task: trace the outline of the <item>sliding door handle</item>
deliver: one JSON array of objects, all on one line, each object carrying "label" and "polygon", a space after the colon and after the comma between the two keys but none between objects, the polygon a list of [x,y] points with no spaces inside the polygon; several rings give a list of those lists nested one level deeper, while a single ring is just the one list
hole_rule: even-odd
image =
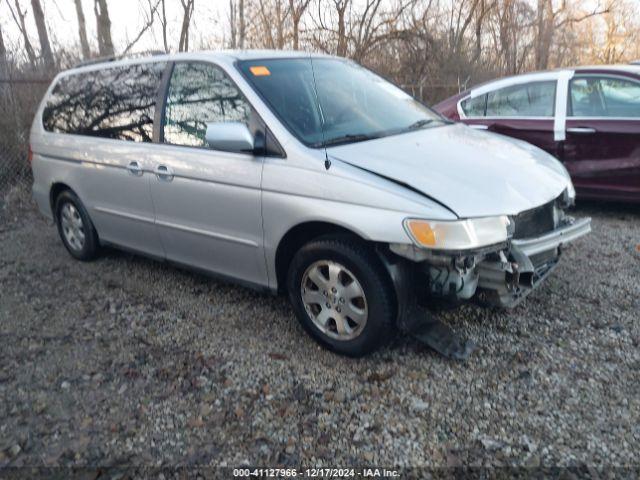
[{"label": "sliding door handle", "polygon": [[595,128],[587,127],[570,127],[566,129],[567,133],[584,134],[591,134],[596,133],[596,129]]},{"label": "sliding door handle", "polygon": [[142,168],[140,166],[137,161],[133,161],[128,164],[127,169],[129,173],[135,176],[141,176],[143,172]]},{"label": "sliding door handle", "polygon": [[170,167],[163,165],[159,165],[155,168],[154,172],[159,180],[170,181],[172,181],[174,177],[174,173],[172,169]]}]

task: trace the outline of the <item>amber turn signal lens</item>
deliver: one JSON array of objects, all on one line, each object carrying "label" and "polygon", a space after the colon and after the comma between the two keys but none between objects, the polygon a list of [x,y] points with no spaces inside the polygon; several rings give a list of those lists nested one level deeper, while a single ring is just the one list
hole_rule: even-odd
[{"label": "amber turn signal lens", "polygon": [[427,246],[436,246],[436,235],[434,231],[428,223],[423,221],[408,221],[408,226],[415,240],[420,244]]},{"label": "amber turn signal lens", "polygon": [[253,66],[249,68],[251,72],[254,76],[267,76],[271,74],[269,70],[266,66]]}]

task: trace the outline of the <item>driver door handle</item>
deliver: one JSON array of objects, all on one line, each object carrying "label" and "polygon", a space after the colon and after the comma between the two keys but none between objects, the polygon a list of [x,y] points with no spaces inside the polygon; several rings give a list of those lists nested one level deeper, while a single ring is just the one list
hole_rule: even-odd
[{"label": "driver door handle", "polygon": [[143,172],[142,168],[140,166],[137,161],[133,161],[128,164],[127,169],[129,173],[135,176],[141,176]]},{"label": "driver door handle", "polygon": [[596,133],[596,129],[595,128],[587,127],[570,127],[565,130],[569,133],[582,134],[591,134]]},{"label": "driver door handle", "polygon": [[154,172],[159,180],[170,181],[172,181],[174,177],[174,173],[172,169],[170,167],[163,165],[158,165],[157,167],[156,165]]}]

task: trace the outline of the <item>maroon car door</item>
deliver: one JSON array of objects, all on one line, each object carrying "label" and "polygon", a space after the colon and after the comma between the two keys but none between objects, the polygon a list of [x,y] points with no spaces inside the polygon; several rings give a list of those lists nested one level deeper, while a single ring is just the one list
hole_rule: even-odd
[{"label": "maroon car door", "polygon": [[490,91],[480,96],[463,100],[460,105],[465,117],[460,120],[473,128],[482,129],[505,135],[526,141],[539,147],[555,156],[558,155],[557,144],[554,139],[554,120],[556,80],[544,80],[512,85]]},{"label": "maroon car door", "polygon": [[570,173],[579,196],[583,197],[615,199],[627,201],[640,201],[640,80],[618,75],[600,74],[578,74],[570,81],[569,88],[566,127],[566,138],[562,145],[561,158]]}]

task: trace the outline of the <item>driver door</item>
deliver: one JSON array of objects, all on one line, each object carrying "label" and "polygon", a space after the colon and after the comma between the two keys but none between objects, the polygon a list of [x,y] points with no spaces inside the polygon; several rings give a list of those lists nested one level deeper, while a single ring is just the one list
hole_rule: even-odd
[{"label": "driver door", "polygon": [[168,259],[176,262],[255,284],[267,284],[263,244],[261,205],[261,182],[263,157],[247,153],[236,153],[212,150],[206,146],[205,135],[208,122],[244,122],[255,136],[265,126],[234,83],[221,68],[211,63],[203,62],[179,62],[174,65],[169,82],[160,136],[160,145],[153,156],[154,176],[151,180],[151,192],[155,209],[156,224]]}]

